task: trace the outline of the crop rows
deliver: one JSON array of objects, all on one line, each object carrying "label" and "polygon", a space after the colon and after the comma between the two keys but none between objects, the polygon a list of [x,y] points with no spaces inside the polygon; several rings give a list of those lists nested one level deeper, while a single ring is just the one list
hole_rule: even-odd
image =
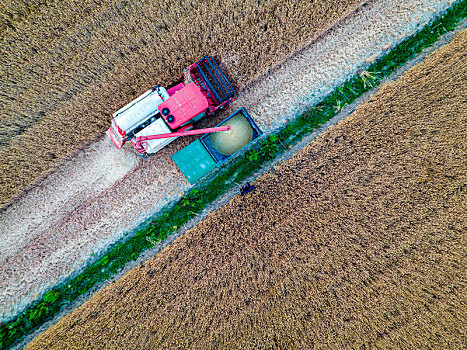
[{"label": "crop rows", "polygon": [[229,204],[213,213],[159,254],[128,273],[34,340],[27,348],[81,348],[124,347],[130,349],[187,347],[254,348],[372,347],[461,348],[466,344],[465,313],[466,290],[465,269],[466,192],[465,161],[467,154],[467,109],[464,90],[467,73],[466,59],[467,31],[465,30],[452,41],[393,83],[388,84],[351,116],[326,132],[291,159],[257,180],[253,193],[233,198]]},{"label": "crop rows", "polygon": [[151,244],[165,238],[167,234],[185,223],[208,204],[229,188],[230,181],[240,182],[258,167],[280,153],[316,127],[336,114],[340,108],[362,94],[422,50],[435,42],[439,36],[454,29],[459,20],[465,17],[465,4],[461,3],[451,9],[444,15],[425,27],[421,32],[402,43],[395,49],[368,68],[372,72],[378,72],[369,81],[366,74],[360,74],[350,79],[311,111],[304,114],[278,133],[263,141],[258,147],[224,168],[220,173],[204,182],[201,188],[182,198],[174,207],[163,210],[164,215],[153,219],[132,238],[126,242],[122,241],[110,248],[108,253],[83,273],[59,288],[50,291],[17,318],[6,324],[0,330],[0,344],[10,344],[23,336],[58,312],[62,306],[67,304],[90,289],[97,283],[104,280],[139,255],[141,251],[148,248]]}]

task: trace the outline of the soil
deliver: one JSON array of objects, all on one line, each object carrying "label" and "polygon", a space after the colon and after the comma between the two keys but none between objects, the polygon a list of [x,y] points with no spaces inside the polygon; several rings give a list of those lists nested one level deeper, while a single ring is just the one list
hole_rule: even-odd
[{"label": "soil", "polygon": [[465,88],[467,80],[467,29],[395,82],[383,86],[376,95],[357,109],[355,113],[327,131],[293,157],[256,181],[255,190],[244,196],[235,196],[229,204],[216,211],[156,256],[128,273],[36,338],[27,349],[57,349],[114,348],[137,349],[172,348],[369,348],[464,348],[467,342],[465,233],[467,229],[467,102]]},{"label": "soil", "polygon": [[[130,232],[146,218],[156,213],[162,206],[180,197],[190,186],[169,157],[193,139],[180,139],[144,163],[129,147],[117,151],[106,138],[102,138],[62,164],[35,187],[0,214],[0,264],[0,323],[15,315],[53,286],[63,282],[69,276],[77,273],[111,244]],[[248,84],[230,110],[212,120],[203,121],[198,126],[214,125],[232,111],[245,105],[265,134],[269,134],[328,93],[369,60],[373,60],[425,24],[435,15],[448,7],[450,2],[428,0],[411,2],[410,6],[395,0],[381,0],[370,2],[339,22],[307,46],[257,81]],[[226,62],[226,66],[232,67],[233,63]]]}]

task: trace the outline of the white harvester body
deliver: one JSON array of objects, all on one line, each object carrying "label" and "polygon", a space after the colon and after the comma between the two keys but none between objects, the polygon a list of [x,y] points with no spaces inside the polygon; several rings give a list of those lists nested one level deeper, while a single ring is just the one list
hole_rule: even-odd
[{"label": "white harvester body", "polygon": [[[159,105],[169,98],[169,95],[164,87],[158,86],[147,91],[114,113],[111,127],[107,132],[108,135],[117,147],[120,148],[123,144],[125,138],[131,137],[138,132],[137,128],[145,127],[157,119],[156,116],[159,113],[158,108]],[[146,121],[147,125],[143,125]]]},{"label": "white harvester body", "polygon": [[[148,126],[139,132],[135,136],[137,137],[155,135],[165,134],[172,133],[172,130],[168,127],[163,118],[159,118]],[[145,143],[145,147],[146,153],[151,154],[155,153],[169,144],[179,137],[171,137],[169,138],[157,139],[144,141]]]}]

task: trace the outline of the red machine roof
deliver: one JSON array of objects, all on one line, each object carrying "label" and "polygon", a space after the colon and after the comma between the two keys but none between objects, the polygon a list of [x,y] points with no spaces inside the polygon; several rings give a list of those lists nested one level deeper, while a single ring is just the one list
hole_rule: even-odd
[{"label": "red machine roof", "polygon": [[[193,82],[184,87],[158,106],[159,111],[171,129],[175,129],[188,121],[197,115],[205,111],[208,107],[208,102],[206,98],[199,87]],[[169,112],[165,116],[163,112],[164,108],[168,108]],[[171,116],[175,117],[173,121],[169,122]]]}]

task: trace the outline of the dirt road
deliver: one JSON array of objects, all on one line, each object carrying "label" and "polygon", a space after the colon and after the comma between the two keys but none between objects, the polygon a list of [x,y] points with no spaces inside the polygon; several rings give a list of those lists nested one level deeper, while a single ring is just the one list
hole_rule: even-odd
[{"label": "dirt road", "polygon": [[396,81],[385,86],[368,102],[359,107],[356,112],[325,132],[314,142],[255,183],[256,189],[248,195],[234,197],[229,204],[213,213],[159,254],[128,273],[34,340],[27,349],[100,348],[151,349],[158,348],[341,348],[350,347],[417,348],[461,348],[467,343],[465,322],[466,284],[465,233],[467,229],[467,142],[467,102],[465,90],[467,79],[467,34],[466,29],[450,43],[413,68]]}]

